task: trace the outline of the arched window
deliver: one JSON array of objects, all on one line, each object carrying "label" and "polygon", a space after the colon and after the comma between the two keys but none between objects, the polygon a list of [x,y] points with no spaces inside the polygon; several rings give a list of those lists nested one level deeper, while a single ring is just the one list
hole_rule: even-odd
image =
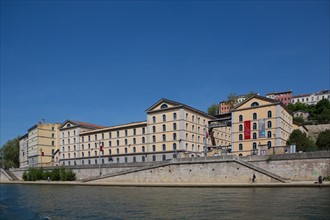
[{"label": "arched window", "polygon": [[133,153],[136,153],[136,147],[133,147]]},{"label": "arched window", "polygon": [[165,124],[161,127],[163,128],[163,132],[167,131],[166,130],[166,125]]},{"label": "arched window", "polygon": [[152,157],[153,162],[154,161],[156,161],[156,156],[154,154]]},{"label": "arched window", "polygon": [[156,131],[156,127],[154,125],[153,127],[152,130],[153,128],[153,133],[157,132]]},{"label": "arched window", "polygon": [[162,136],[163,141],[166,141],[166,135],[164,133]]},{"label": "arched window", "polygon": [[272,127],[272,122],[270,121],[267,122],[267,127],[270,128]]},{"label": "arched window", "polygon": [[126,146],[127,144],[128,146],[128,140],[126,139],[124,141]]},{"label": "arched window", "polygon": [[152,147],[153,152],[157,151],[156,150],[156,146],[154,144]]},{"label": "arched window", "polygon": [[112,144],[112,142],[111,141],[108,142],[109,146],[110,148]]},{"label": "arched window", "polygon": [[173,120],[176,120],[177,118],[177,114],[175,113],[173,113]]},{"label": "arched window", "polygon": [[145,146],[142,146],[142,152],[145,152]]},{"label": "arched window", "polygon": [[253,120],[257,120],[257,113],[253,113]]},{"label": "arched window", "polygon": [[270,131],[267,132],[267,137],[270,138],[272,137],[272,132]]},{"label": "arched window", "polygon": [[251,105],[251,107],[254,107],[259,106],[259,103],[257,102],[253,102]]},{"label": "arched window", "polygon": [[239,115],[239,121],[242,122],[243,120],[243,116],[241,115]]},{"label": "arched window", "polygon": [[257,128],[257,123],[253,123],[253,130],[256,130]]},{"label": "arched window", "polygon": [[165,109],[168,108],[167,104],[162,104],[161,107],[161,109]]},{"label": "arched window", "polygon": [[153,123],[156,123],[156,118],[157,117],[153,116]]},{"label": "arched window", "polygon": [[243,131],[243,125],[239,125],[239,131]]},{"label": "arched window", "polygon": [[142,162],[145,162],[145,156],[142,156]]},{"label": "arched window", "polygon": [[166,115],[165,114],[161,117],[163,118],[163,122],[167,121],[166,120]]},{"label": "arched window", "polygon": [[166,145],[164,143],[162,146],[163,151],[166,151]]},{"label": "arched window", "polygon": [[142,143],[145,143],[145,137],[142,137]]},{"label": "arched window", "polygon": [[253,134],[253,139],[257,139],[257,133],[255,131]]},{"label": "arched window", "polygon": [[176,147],[176,143],[173,143],[173,150],[176,150],[177,146]]},{"label": "arched window", "polygon": [[257,143],[255,142],[253,142],[253,149],[257,149]]},{"label": "arched window", "polygon": [[176,137],[176,133],[173,133],[173,140],[176,140],[177,136]]},{"label": "arched window", "polygon": [[267,147],[270,148],[272,146],[271,141],[268,141],[267,143]]},{"label": "arched window", "polygon": [[173,123],[173,130],[176,130],[177,128],[177,127],[176,123]]},{"label": "arched window", "polygon": [[127,148],[125,148],[125,152],[127,155],[128,151]]},{"label": "arched window", "polygon": [[239,144],[239,150],[242,151],[243,149],[243,144]]},{"label": "arched window", "polygon": [[156,142],[156,136],[154,134],[152,137],[153,142]]},{"label": "arched window", "polygon": [[162,158],[163,161],[167,160],[166,159],[166,155],[163,155]]},{"label": "arched window", "polygon": [[271,118],[272,116],[272,111],[268,111],[267,116],[268,114],[268,118]]},{"label": "arched window", "polygon": [[133,157],[133,162],[136,162],[136,157]]},{"label": "arched window", "polygon": [[119,148],[116,149],[117,153],[118,155],[119,153]]},{"label": "arched window", "polygon": [[239,134],[239,140],[243,140],[243,135],[241,134]]}]

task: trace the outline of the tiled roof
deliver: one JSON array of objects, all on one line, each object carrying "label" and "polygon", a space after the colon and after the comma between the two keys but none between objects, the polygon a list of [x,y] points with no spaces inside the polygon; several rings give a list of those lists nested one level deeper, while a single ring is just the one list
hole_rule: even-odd
[{"label": "tiled roof", "polygon": [[105,126],[97,125],[84,122],[76,121],[71,121],[74,123],[83,127],[88,127],[98,129],[107,127]]}]

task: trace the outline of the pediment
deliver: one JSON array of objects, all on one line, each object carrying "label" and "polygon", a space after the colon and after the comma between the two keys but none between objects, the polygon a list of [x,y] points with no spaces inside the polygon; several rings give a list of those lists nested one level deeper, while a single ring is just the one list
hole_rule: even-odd
[{"label": "pediment", "polygon": [[159,111],[163,110],[170,109],[178,107],[180,107],[183,105],[180,103],[176,102],[166,99],[162,99],[160,100],[156,103],[147,109],[146,112]]},{"label": "pediment", "polygon": [[235,107],[234,110],[238,110],[250,108],[254,108],[263,106],[267,106],[271,105],[278,104],[278,101],[264,97],[255,95],[241,103],[241,104]]}]

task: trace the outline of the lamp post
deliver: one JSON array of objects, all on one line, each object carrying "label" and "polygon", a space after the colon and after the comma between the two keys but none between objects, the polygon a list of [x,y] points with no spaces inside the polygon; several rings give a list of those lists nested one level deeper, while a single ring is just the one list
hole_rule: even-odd
[{"label": "lamp post", "polygon": [[103,151],[102,146],[103,148],[101,140],[98,144],[99,146],[99,170],[100,178],[102,176],[101,163],[101,151]]}]

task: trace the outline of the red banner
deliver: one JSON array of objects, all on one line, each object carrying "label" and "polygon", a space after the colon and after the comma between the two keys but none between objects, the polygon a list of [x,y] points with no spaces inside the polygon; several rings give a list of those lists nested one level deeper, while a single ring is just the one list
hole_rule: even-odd
[{"label": "red banner", "polygon": [[251,121],[244,121],[244,138],[245,140],[250,139],[251,139]]},{"label": "red banner", "polygon": [[44,156],[44,152],[41,152],[41,156]]}]

